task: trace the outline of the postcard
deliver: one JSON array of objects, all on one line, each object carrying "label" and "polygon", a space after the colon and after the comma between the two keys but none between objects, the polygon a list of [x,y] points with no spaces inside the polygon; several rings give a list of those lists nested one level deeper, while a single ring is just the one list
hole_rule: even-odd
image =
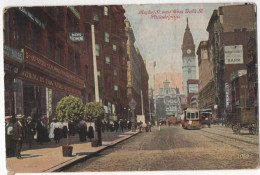
[{"label": "postcard", "polygon": [[5,148],[6,172],[11,175],[16,173],[95,172],[138,172],[155,173],[159,171],[174,173],[193,170],[209,170],[209,174],[217,170],[259,170],[259,131],[258,98],[257,5],[249,2],[207,3],[161,3],[155,4],[150,3],[134,4],[86,4],[42,5],[14,5],[5,7],[2,15],[3,21],[3,87],[5,126]]}]

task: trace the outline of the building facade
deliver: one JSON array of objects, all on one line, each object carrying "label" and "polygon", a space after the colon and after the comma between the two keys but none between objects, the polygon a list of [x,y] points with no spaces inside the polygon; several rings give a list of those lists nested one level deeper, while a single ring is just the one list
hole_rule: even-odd
[{"label": "building facade", "polygon": [[186,96],[187,94],[187,80],[190,79],[196,79],[196,73],[197,75],[196,66],[195,47],[192,34],[191,33],[188,22],[188,18],[187,20],[187,24],[184,35],[183,39],[182,48],[181,46],[182,52],[182,58],[183,64],[182,68],[183,74],[183,92]]},{"label": "building facade", "polygon": [[178,116],[181,111],[181,107],[180,100],[178,97],[178,95],[175,88],[171,88],[170,85],[170,81],[166,80],[165,80],[163,84],[165,85],[159,89],[159,93],[156,96],[156,106],[157,104],[165,108],[165,115],[161,115],[163,114],[161,110],[158,108],[156,108],[156,111],[159,116],[164,119],[169,117],[172,116]]},{"label": "building facade", "polygon": [[128,57],[126,45],[128,37],[125,35],[124,10],[122,6],[70,6],[66,7],[29,7],[9,8],[4,15],[4,51],[5,81],[5,111],[6,115],[13,115],[21,113],[27,116],[32,116],[35,120],[40,116],[45,115],[49,117],[55,114],[56,103],[63,97],[70,94],[80,97],[85,102],[95,101],[94,91],[93,60],[93,51],[91,31],[91,25],[95,26],[95,45],[97,65],[97,73],[99,88],[100,100],[106,108],[109,115],[116,115],[120,118],[126,118],[128,105],[127,96],[127,65]]},{"label": "building facade", "polygon": [[128,39],[127,42],[127,52],[129,59],[127,63],[127,98],[129,102],[131,99],[135,99],[136,104],[135,112],[134,110],[135,115],[144,115],[149,116],[149,112],[148,93],[148,83],[149,77],[146,68],[145,63],[139,50],[135,45],[135,37],[130,23],[128,19],[126,19],[125,22],[126,27],[125,28],[126,35]]},{"label": "building facade", "polygon": [[190,107],[197,108],[198,106],[198,101],[199,85],[199,80],[197,79],[189,79],[187,82],[187,89],[188,87],[187,94],[187,105]]},{"label": "building facade", "polygon": [[[223,6],[213,11],[213,13],[209,21],[207,29],[209,36],[207,43],[208,60],[209,65],[206,71],[210,77],[210,83],[208,78],[204,76],[200,72],[200,84],[201,84],[199,97],[200,107],[213,113],[213,118],[221,118],[225,112],[229,99],[227,99],[230,87],[230,74],[239,70],[246,69],[246,64],[248,63],[246,46],[249,38],[255,35],[256,26],[255,23],[256,18],[254,5],[250,4],[245,5],[237,5]],[[201,60],[207,57],[202,55],[203,50],[205,52],[206,43],[201,43],[197,53],[200,55],[199,62],[200,69],[206,66],[207,62]],[[236,11],[243,11],[243,14],[239,13]],[[215,94],[215,100],[211,97]],[[240,53],[236,55],[234,58],[234,53]],[[212,78],[212,74],[214,75],[214,79]],[[211,106],[207,106],[209,102]],[[216,103],[213,106],[212,102]]]}]

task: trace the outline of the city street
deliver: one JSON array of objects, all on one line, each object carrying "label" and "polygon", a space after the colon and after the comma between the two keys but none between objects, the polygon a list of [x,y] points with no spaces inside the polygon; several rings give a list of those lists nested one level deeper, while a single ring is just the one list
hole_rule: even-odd
[{"label": "city street", "polygon": [[146,171],[169,170],[196,170],[229,169],[253,169],[258,167],[258,136],[253,135],[249,135],[245,132],[240,135],[233,134],[231,129],[224,126],[214,125],[210,128],[203,128],[200,130],[185,130],[179,126],[162,126],[161,131],[157,131],[156,127],[152,127],[152,132],[143,132],[111,148],[101,152],[96,156],[84,162],[79,163],[64,171],[74,172],[83,171]]}]

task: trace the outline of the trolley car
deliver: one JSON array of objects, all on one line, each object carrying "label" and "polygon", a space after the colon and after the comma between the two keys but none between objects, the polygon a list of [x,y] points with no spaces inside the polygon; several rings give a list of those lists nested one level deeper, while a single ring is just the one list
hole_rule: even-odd
[{"label": "trolley car", "polygon": [[184,112],[181,117],[181,123],[183,128],[186,129],[201,129],[200,117],[200,113],[199,109],[193,108],[187,108]]}]

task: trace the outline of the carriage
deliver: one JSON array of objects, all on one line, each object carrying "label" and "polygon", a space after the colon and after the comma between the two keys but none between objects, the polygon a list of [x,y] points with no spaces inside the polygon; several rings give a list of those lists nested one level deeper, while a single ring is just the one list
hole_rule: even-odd
[{"label": "carriage", "polygon": [[240,135],[241,134],[241,130],[248,130],[250,134],[257,134],[258,130],[258,124],[257,120],[255,116],[255,108],[251,107],[252,108],[248,107],[249,108],[236,108],[236,111],[237,112],[228,114],[228,117],[231,122],[233,133]]}]

